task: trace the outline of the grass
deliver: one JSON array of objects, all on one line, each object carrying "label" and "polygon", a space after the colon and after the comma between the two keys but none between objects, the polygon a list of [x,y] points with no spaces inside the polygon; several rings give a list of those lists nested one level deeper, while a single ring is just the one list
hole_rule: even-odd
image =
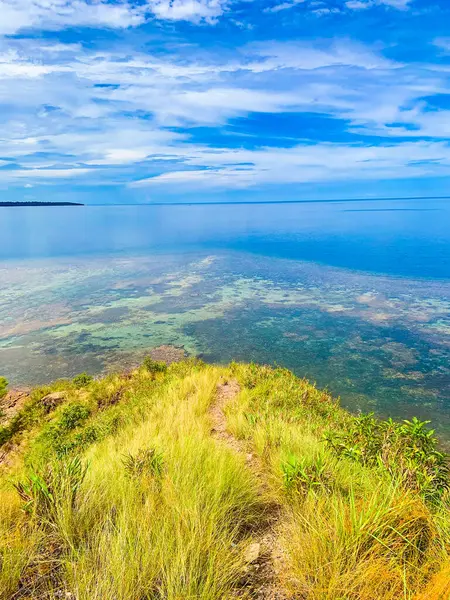
[{"label": "grass", "polygon": [[[333,398],[283,369],[235,364],[226,367],[208,366],[195,360],[164,367],[149,362],[129,375],[93,380],[86,376],[35,391],[16,421],[20,424],[2,444],[10,452],[0,477],[0,599],[72,598],[78,600],[222,599],[251,596],[251,589],[243,589],[246,547],[254,540],[268,503],[280,506],[275,532],[282,558],[278,584],[287,598],[321,600],[448,600],[450,596],[450,523],[447,457],[438,453],[433,434],[420,422],[398,424],[353,416],[341,409]],[[225,406],[228,431],[260,457],[269,489],[262,499],[259,481],[242,454],[211,436],[210,408],[219,382],[237,378],[242,391]],[[50,409],[41,402],[47,393],[64,390],[64,402]]]}]

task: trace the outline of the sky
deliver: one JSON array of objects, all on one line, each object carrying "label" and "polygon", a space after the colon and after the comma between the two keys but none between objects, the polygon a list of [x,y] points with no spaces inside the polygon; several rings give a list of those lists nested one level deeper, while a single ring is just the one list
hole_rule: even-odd
[{"label": "sky", "polygon": [[91,0],[0,0],[0,201],[78,201],[93,204],[212,201],[266,201],[349,198],[450,196],[450,1],[444,0]]}]

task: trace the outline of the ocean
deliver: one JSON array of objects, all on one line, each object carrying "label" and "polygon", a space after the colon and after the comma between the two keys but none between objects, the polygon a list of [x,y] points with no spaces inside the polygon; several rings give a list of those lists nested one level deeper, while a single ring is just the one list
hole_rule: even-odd
[{"label": "ocean", "polygon": [[184,347],[187,353],[212,361],[246,360],[285,366],[341,397],[341,404],[353,411],[371,412],[400,419],[416,416],[431,421],[441,435],[450,441],[450,199],[417,199],[282,203],[0,208],[0,373],[14,385],[37,384],[87,371],[94,374],[135,364],[149,349],[166,343]]}]

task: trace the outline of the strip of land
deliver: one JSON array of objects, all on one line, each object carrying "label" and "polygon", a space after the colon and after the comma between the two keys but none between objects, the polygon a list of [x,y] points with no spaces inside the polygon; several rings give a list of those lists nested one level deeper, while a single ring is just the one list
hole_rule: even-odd
[{"label": "strip of land", "polygon": [[59,206],[85,206],[81,203],[67,202],[41,202],[35,201],[37,202],[0,202],[0,207],[38,207]]}]

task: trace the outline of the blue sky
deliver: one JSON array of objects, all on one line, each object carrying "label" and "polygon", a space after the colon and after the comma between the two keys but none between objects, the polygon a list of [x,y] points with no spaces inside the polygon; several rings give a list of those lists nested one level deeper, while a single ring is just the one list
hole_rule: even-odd
[{"label": "blue sky", "polygon": [[450,1],[439,0],[179,0],[100,1],[96,0],[0,0],[0,200],[77,200],[88,203],[239,200],[281,200],[450,195]]}]

